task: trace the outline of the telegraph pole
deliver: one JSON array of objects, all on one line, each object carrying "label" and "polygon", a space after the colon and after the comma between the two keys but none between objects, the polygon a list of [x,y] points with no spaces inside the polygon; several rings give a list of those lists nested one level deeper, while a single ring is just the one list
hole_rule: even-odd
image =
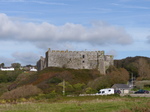
[{"label": "telegraph pole", "polygon": [[63,80],[63,92],[62,90],[64,96],[65,94],[65,80]]},{"label": "telegraph pole", "polygon": [[134,86],[133,81],[133,72],[132,74],[132,79],[131,77],[132,81],[132,87],[133,89],[133,84]]}]

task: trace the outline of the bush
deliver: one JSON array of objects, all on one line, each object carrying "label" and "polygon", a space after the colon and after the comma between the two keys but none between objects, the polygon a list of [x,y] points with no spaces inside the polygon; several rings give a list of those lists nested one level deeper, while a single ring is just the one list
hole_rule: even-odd
[{"label": "bush", "polygon": [[59,83],[63,81],[59,78],[55,77],[54,77],[50,79],[49,78],[48,83]]},{"label": "bush", "polygon": [[96,90],[89,87],[87,89],[86,87],[86,92],[85,90],[86,94],[90,94],[98,92]]},{"label": "bush", "polygon": [[38,94],[40,95],[33,97],[37,100],[46,99],[50,99],[58,97],[58,95],[55,91],[56,90],[51,91],[50,93],[46,94]]},{"label": "bush", "polygon": [[0,100],[0,104],[5,104],[7,102],[4,100]]},{"label": "bush", "polygon": [[85,85],[84,83],[78,83],[73,85],[75,95],[76,94],[81,94],[83,92]]},{"label": "bush", "polygon": [[2,83],[5,82],[3,83],[11,82],[15,81],[19,74],[23,73],[22,72],[21,70],[17,70],[15,71],[0,71],[0,75],[1,79],[0,77],[0,83]]},{"label": "bush", "polygon": [[107,70],[107,74],[103,76],[101,76],[92,81],[91,80],[88,84],[88,87],[98,90],[104,88],[109,88],[113,85],[119,83],[126,83],[129,79],[129,75],[128,71],[123,68],[117,68],[113,66],[109,66],[111,67]]},{"label": "bush", "polygon": [[37,95],[40,93],[42,93],[42,91],[38,88],[36,86],[30,85],[24,85],[26,86],[19,87],[11,91],[5,93],[0,97],[3,99],[12,99],[25,98],[30,96]]},{"label": "bush", "polygon": [[74,84],[73,87],[77,90],[82,90],[84,88],[85,84],[83,83],[76,83],[78,84]]}]

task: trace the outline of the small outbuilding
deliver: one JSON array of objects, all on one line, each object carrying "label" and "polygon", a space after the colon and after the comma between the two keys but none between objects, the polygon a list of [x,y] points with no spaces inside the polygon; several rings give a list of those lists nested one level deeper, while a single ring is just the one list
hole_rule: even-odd
[{"label": "small outbuilding", "polygon": [[120,90],[122,92],[120,93],[127,94],[128,94],[131,88],[126,84],[115,84],[111,87],[114,88],[116,90]]}]

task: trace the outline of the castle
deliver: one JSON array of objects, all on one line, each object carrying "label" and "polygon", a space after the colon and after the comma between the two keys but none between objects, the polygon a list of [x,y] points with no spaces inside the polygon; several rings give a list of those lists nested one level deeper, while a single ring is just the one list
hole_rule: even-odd
[{"label": "castle", "polygon": [[56,51],[50,49],[50,47],[46,53],[46,54],[45,58],[41,57],[39,61],[37,63],[37,67],[38,71],[39,71],[45,68],[50,67],[61,67],[76,69],[97,69],[99,70],[101,74],[105,74],[106,71],[110,65],[113,65],[113,56],[111,55],[104,55],[104,51],[67,51],[69,50],[63,51]]}]

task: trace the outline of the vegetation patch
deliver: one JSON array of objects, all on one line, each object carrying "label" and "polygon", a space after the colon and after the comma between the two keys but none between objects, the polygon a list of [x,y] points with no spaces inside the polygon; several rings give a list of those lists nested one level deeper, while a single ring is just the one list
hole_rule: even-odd
[{"label": "vegetation patch", "polygon": [[36,86],[30,85],[24,85],[26,86],[19,87],[11,91],[5,92],[1,97],[1,99],[6,99],[9,100],[7,99],[13,100],[14,99],[25,98],[31,96],[40,94],[42,91],[38,88]]},{"label": "vegetation patch", "polygon": [[[0,108],[1,112],[147,112],[149,111],[149,107],[148,109],[150,99],[148,98],[135,98],[127,97],[109,96],[93,96],[89,97],[85,96],[87,97],[62,97],[59,99],[54,98],[55,100],[55,102],[49,101],[50,100],[45,101],[45,100],[38,102],[34,103],[28,102],[14,104],[10,104],[0,105]],[[21,99],[24,100],[26,99]]]}]

